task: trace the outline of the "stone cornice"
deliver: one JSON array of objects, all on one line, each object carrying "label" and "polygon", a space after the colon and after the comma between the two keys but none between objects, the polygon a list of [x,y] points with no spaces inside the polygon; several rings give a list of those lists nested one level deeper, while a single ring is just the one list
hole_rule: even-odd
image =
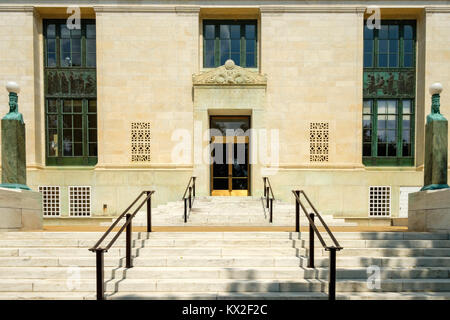
[{"label": "stone cornice", "polygon": [[15,5],[17,6],[12,6],[0,5],[0,12],[34,12],[34,7],[32,6],[21,6]]},{"label": "stone cornice", "polygon": [[120,13],[134,13],[145,12],[166,13],[199,13],[201,7],[195,6],[148,6],[144,5],[140,6],[122,6],[93,6],[94,11],[97,12]]},{"label": "stone cornice", "polygon": [[225,85],[226,86],[266,86],[267,82],[266,76],[257,72],[251,71],[236,65],[234,63],[232,60],[227,60],[225,65],[197,74],[193,74],[193,85],[195,86],[202,85],[217,86],[217,85],[221,86]]},{"label": "stone cornice", "polygon": [[327,6],[261,6],[260,10],[262,14],[268,13],[269,14],[297,13],[360,13],[366,11],[366,7],[356,6],[349,7]]},{"label": "stone cornice", "polygon": [[426,13],[450,13],[450,6],[446,6],[448,7],[426,7],[424,8]]}]

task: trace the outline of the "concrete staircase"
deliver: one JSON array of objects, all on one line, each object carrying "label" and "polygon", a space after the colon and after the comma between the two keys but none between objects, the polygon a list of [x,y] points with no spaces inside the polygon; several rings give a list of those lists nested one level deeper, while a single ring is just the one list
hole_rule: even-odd
[{"label": "concrete staircase", "polygon": [[[125,246],[124,234],[105,255],[105,276],[108,299],[327,299],[328,255],[316,242],[316,269],[307,268],[308,233],[273,232],[173,232],[133,233],[133,269],[124,269]],[[450,239],[448,234],[385,232],[341,232],[334,234],[344,249],[337,254],[337,299],[450,299]],[[95,299],[95,255],[87,250],[102,234],[94,232],[12,232],[0,234],[0,299]],[[381,280],[379,289],[370,289],[367,284],[369,266],[379,266]]]},{"label": "concrete staircase", "polygon": [[[196,197],[191,211],[187,223],[184,223],[184,201],[178,201],[170,202],[152,209],[152,224],[155,226],[286,226],[291,227],[295,226],[295,207],[293,203],[288,203],[277,200],[273,202],[273,223],[269,223],[269,212],[265,207],[261,197],[225,197],[216,196],[212,197]],[[346,223],[344,219],[333,218],[333,215],[323,215],[325,222],[330,226],[353,226],[357,225],[353,223]],[[146,226],[146,213],[142,211],[135,216],[134,225],[139,226]],[[304,226],[308,225],[307,219],[302,213],[300,223]]]}]

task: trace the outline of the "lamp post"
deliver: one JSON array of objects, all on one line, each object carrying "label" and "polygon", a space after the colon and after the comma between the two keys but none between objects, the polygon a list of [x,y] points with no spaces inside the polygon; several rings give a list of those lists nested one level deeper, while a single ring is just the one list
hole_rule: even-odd
[{"label": "lamp post", "polygon": [[448,121],[440,112],[440,95],[443,90],[441,83],[435,83],[430,86],[429,91],[432,96],[431,101],[432,99],[431,113],[427,116],[425,138],[425,152],[424,175],[424,185],[420,191],[449,188],[447,181],[448,159]]},{"label": "lamp post", "polygon": [[7,188],[31,190],[26,184],[26,171],[25,130],[25,125],[22,114],[19,113],[18,108],[18,93],[21,91],[19,85],[15,82],[7,82],[6,88],[9,93],[9,111],[1,120],[1,136],[2,179],[2,183],[0,187]]}]

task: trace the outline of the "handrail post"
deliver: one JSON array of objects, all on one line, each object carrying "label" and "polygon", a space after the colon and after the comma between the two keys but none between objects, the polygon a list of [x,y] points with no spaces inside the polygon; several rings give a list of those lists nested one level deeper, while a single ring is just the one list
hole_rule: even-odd
[{"label": "handrail post", "polygon": [[189,209],[193,208],[192,207],[191,195],[192,193],[192,187],[189,187]]},{"label": "handrail post", "polygon": [[195,183],[196,177],[193,177],[193,196],[195,199]]},{"label": "handrail post", "polygon": [[100,248],[95,249],[96,255],[96,284],[97,296],[97,300],[103,300],[105,299],[104,294],[104,249]]},{"label": "handrail post", "polygon": [[270,202],[270,207],[269,211],[270,215],[270,223],[274,222],[273,221],[273,200],[271,197]]},{"label": "handrail post", "polygon": [[267,187],[266,190],[266,208],[269,208],[269,187]]},{"label": "handrail post", "polygon": [[332,301],[336,300],[336,254],[337,248],[335,247],[329,247],[330,254],[329,261],[329,291],[329,300]]},{"label": "handrail post", "polygon": [[295,232],[300,232],[300,206],[297,199],[300,195],[300,191],[296,190],[297,191],[294,191],[296,195],[295,200],[295,217],[296,223]]},{"label": "handrail post", "polygon": [[264,187],[264,198],[268,197],[267,196],[266,181],[267,177],[263,177]]},{"label": "handrail post", "polygon": [[[310,222],[309,231],[309,256],[308,267],[310,268],[314,268],[314,230],[311,223]],[[309,215],[312,221],[314,222],[314,213],[310,213]]]},{"label": "handrail post", "polygon": [[187,198],[184,198],[184,223],[187,223]]},{"label": "handrail post", "polygon": [[147,191],[146,193],[148,198],[147,201],[147,232],[151,232],[152,231],[151,218],[151,191]]},{"label": "handrail post", "polygon": [[127,214],[126,216],[126,220],[128,223],[127,227],[126,228],[126,268],[132,268],[131,250],[132,236],[132,227],[131,214]]}]

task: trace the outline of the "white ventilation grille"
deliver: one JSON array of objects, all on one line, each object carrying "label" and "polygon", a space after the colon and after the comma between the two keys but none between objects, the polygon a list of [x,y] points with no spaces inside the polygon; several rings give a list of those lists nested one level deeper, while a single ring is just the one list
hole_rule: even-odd
[{"label": "white ventilation grille", "polygon": [[386,217],[391,215],[391,186],[369,186],[369,216],[374,217]]},{"label": "white ventilation grille", "polygon": [[60,216],[60,186],[39,186],[39,191],[42,196],[42,200],[43,216],[47,217],[51,217]]},{"label": "white ventilation grille", "polygon": [[329,122],[315,122],[310,124],[310,162],[328,162],[329,158]]},{"label": "white ventilation grille", "polygon": [[150,123],[146,122],[132,122],[131,125],[131,162],[150,162]]},{"label": "white ventilation grille", "polygon": [[85,217],[91,215],[91,186],[69,186],[69,208],[70,216],[79,217]]}]

